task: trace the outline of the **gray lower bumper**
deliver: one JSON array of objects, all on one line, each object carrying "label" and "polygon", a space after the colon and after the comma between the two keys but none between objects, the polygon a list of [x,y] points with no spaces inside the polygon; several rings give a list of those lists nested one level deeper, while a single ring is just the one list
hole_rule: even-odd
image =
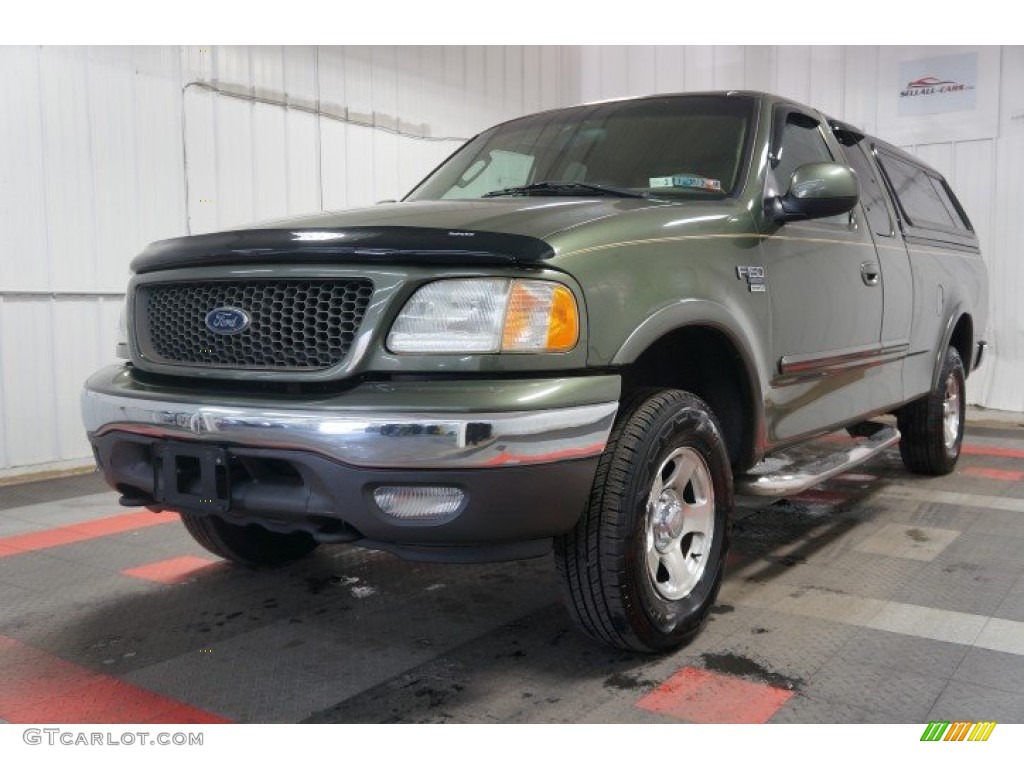
[{"label": "gray lower bumper", "polygon": [[[475,468],[538,464],[597,456],[604,450],[617,409],[617,401],[527,410],[497,410],[497,406],[509,403],[508,392],[498,388],[492,411],[466,413],[426,410],[417,412],[345,410],[343,395],[330,402],[293,404],[243,403],[228,405],[214,398],[147,392],[130,384],[121,373],[107,368],[88,381],[81,397],[85,429],[95,438],[116,430],[156,438],[182,439],[248,447],[303,451],[362,468],[439,469]],[[481,402],[487,403],[488,384],[480,383]],[[549,389],[557,389],[561,380],[551,380]],[[394,402],[401,403],[401,393],[392,393]]]}]

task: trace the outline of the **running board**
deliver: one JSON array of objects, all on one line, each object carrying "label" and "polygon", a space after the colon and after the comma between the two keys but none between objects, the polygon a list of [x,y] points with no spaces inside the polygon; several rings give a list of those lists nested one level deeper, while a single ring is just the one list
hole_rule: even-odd
[{"label": "running board", "polygon": [[737,494],[744,495],[783,497],[793,495],[841,474],[866,461],[899,441],[900,433],[896,427],[880,425],[874,434],[849,448],[823,457],[805,457],[802,462],[797,450],[771,456],[752,469],[750,473],[735,478],[735,490]]}]

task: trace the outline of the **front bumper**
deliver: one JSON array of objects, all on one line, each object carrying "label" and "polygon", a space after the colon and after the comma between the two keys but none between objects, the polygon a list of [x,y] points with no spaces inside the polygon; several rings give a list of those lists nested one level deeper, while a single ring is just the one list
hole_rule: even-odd
[{"label": "front bumper", "polygon": [[[345,538],[396,549],[475,548],[539,541],[571,529],[582,511],[617,410],[619,377],[602,376],[547,379],[366,384],[336,396],[258,398],[210,394],[144,384],[126,366],[103,369],[88,380],[82,396],[83,419],[106,481],[134,502],[198,514],[211,512],[207,506],[159,502],[160,445],[170,442],[225,448],[234,467],[224,508],[216,511],[231,522],[260,524],[278,530],[305,530],[322,539]],[[399,520],[384,513],[375,503],[373,491],[381,486],[453,486],[465,497],[456,513],[437,520]]]}]

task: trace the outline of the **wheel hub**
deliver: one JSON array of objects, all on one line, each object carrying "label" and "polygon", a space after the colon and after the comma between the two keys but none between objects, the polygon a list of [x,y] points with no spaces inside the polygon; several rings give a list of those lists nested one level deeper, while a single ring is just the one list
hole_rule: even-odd
[{"label": "wheel hub", "polygon": [[683,523],[683,502],[674,489],[666,489],[661,494],[655,506],[654,517],[654,532],[655,546],[659,552],[666,553],[680,537]]},{"label": "wheel hub", "polygon": [[654,477],[647,504],[646,539],[646,562],[649,579],[660,596],[668,600],[679,600],[688,596],[700,580],[706,568],[714,533],[715,501],[710,471],[704,458],[693,448],[677,448],[663,461]]}]

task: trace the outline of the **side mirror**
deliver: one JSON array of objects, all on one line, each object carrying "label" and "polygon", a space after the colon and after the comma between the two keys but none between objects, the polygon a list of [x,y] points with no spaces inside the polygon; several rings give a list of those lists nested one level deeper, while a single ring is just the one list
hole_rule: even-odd
[{"label": "side mirror", "polygon": [[768,212],[772,219],[779,223],[788,221],[813,219],[833,216],[848,212],[857,204],[859,197],[858,183],[854,171],[846,165],[829,162],[816,162],[802,165],[793,173],[787,194],[768,201]]}]

